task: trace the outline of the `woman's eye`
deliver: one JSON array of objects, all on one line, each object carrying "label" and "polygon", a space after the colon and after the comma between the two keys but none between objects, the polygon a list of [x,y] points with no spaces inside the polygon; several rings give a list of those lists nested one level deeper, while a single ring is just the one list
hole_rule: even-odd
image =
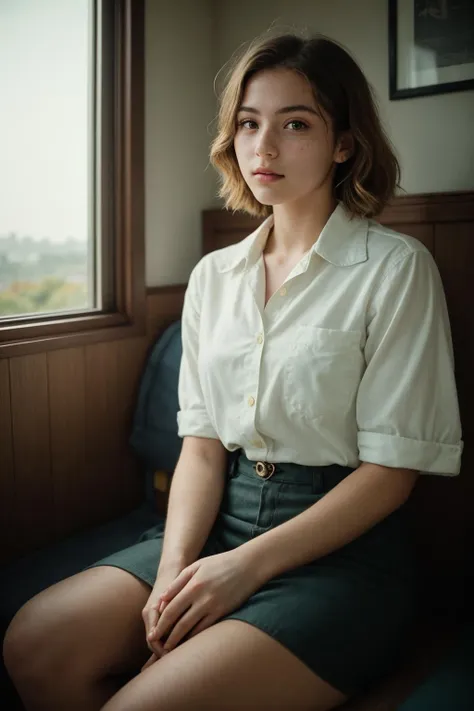
[{"label": "woman's eye", "polygon": [[296,125],[292,130],[300,131],[306,129],[307,125],[303,122],[298,120],[291,120],[287,125],[287,126],[291,125],[295,126]]},{"label": "woman's eye", "polygon": [[[256,122],[249,119],[247,119],[239,122],[239,126],[243,127],[247,124],[252,124],[256,125]],[[250,128],[252,127],[247,127]]]}]

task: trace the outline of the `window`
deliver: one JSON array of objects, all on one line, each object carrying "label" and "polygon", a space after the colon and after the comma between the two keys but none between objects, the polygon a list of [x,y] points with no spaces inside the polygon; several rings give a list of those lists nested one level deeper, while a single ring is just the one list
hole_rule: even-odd
[{"label": "window", "polygon": [[3,159],[0,180],[0,357],[144,333],[145,315],[143,181],[144,1],[138,0],[17,0],[0,4],[0,87],[3,109],[0,113],[0,153]]}]

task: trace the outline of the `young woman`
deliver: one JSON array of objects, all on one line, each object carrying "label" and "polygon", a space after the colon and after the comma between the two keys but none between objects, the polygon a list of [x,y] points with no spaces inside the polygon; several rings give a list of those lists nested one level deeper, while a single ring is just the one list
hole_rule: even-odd
[{"label": "young woman", "polygon": [[441,281],[431,254],[419,241],[386,228],[373,221],[397,186],[399,167],[380,123],[369,85],[357,64],[343,48],[326,38],[284,35],[257,39],[236,62],[221,98],[218,131],[210,156],[222,179],[221,193],[228,208],[264,217],[262,225],[242,242],[206,255],[191,273],[182,319],[183,354],[179,387],[179,433],[184,445],[173,477],[165,535],[144,541],[50,588],[29,602],[12,622],[5,643],[5,660],[28,711],[182,711],[189,709],[262,709],[323,710],[335,708],[391,670],[399,659],[413,615],[416,585],[404,506],[420,473],[457,475],[462,447],[449,324]]}]

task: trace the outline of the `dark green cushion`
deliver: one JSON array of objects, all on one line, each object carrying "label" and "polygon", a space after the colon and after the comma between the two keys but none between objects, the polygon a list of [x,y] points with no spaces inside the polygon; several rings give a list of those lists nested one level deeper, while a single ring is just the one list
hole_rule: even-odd
[{"label": "dark green cushion", "polygon": [[178,437],[177,413],[179,409],[178,392],[179,369],[182,355],[181,320],[175,322],[164,331],[155,344],[148,359],[141,381],[130,441],[131,445],[143,462],[146,476],[146,486],[147,498],[150,502],[154,502],[153,480],[154,472],[160,470],[172,474],[178,460],[182,445],[182,439]]}]

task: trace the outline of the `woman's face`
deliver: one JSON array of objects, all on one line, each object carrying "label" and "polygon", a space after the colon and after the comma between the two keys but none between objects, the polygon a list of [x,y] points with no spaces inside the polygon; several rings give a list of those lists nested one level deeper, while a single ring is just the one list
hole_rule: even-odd
[{"label": "woman's face", "polygon": [[[322,190],[332,194],[332,180],[335,152],[332,125],[328,115],[316,105],[309,82],[297,72],[283,68],[260,71],[248,81],[236,119],[237,124],[234,144],[237,160],[243,177],[256,199],[264,205],[276,205],[312,197]],[[255,173],[260,167],[269,170],[283,177],[264,177]]]}]

